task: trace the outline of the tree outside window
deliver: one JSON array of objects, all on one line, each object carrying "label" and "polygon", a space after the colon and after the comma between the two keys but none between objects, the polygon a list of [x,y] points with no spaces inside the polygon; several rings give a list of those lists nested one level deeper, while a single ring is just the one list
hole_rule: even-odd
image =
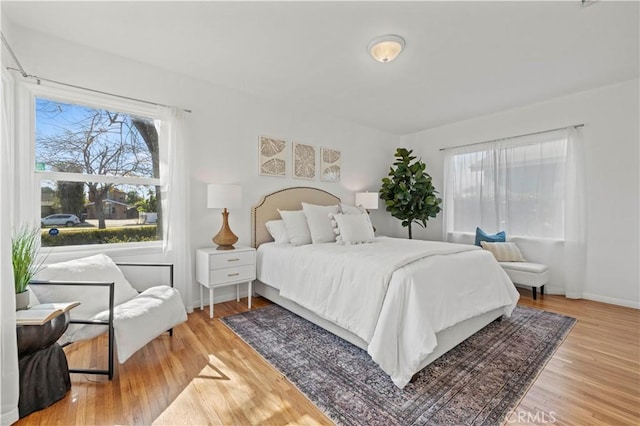
[{"label": "tree outside window", "polygon": [[[158,214],[158,224],[153,224],[153,239],[161,239],[161,206],[157,201],[160,197],[159,143],[157,131],[153,119],[99,108],[68,103],[42,98],[36,98],[35,143],[36,165],[36,176],[41,180],[42,202],[42,215],[58,213],[77,215],[82,223],[73,227],[77,229],[63,231],[79,234],[86,230],[87,237],[66,238],[62,231],[57,241],[68,239],[71,244],[87,244],[99,242],[132,242],[149,240],[150,229],[144,229],[137,221],[139,211],[154,212]],[[89,238],[89,231],[100,230],[104,238]],[[43,239],[43,243],[57,245],[55,238]]]}]

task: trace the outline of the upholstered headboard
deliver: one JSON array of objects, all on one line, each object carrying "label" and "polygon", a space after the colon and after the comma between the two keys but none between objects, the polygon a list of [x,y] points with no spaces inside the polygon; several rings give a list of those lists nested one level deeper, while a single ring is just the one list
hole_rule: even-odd
[{"label": "upholstered headboard", "polygon": [[277,209],[286,210],[301,210],[302,206],[302,202],[319,205],[333,205],[340,202],[340,198],[323,190],[309,187],[293,187],[277,191],[264,196],[258,204],[253,207],[251,212],[252,224],[252,246],[256,248],[263,243],[273,241],[266,228],[265,223],[270,220],[276,220],[281,219]]}]

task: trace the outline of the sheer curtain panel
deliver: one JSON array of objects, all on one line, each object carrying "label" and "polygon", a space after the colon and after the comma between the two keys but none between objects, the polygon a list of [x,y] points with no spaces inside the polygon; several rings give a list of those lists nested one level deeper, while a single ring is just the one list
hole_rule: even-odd
[{"label": "sheer curtain panel", "polygon": [[444,229],[446,238],[451,241],[454,235],[461,233],[474,233],[477,226],[490,233],[505,230],[508,236],[517,237],[560,240],[564,242],[564,264],[562,274],[564,278],[566,294],[570,297],[581,297],[581,287],[584,280],[585,250],[584,163],[579,133],[575,127],[452,149],[445,151]]},{"label": "sheer curtain panel", "polygon": [[568,129],[567,142],[567,164],[565,177],[566,183],[565,207],[564,261],[564,277],[566,289],[566,298],[582,298],[587,266],[586,257],[586,239],[587,235],[586,212],[586,189],[584,184],[586,175],[584,146],[581,139],[581,135],[578,129],[572,127]]},{"label": "sheer curtain panel", "polygon": [[163,209],[167,213],[163,223],[165,238],[165,245],[163,250],[174,264],[175,287],[180,293],[188,311],[192,313],[192,294],[193,284],[192,280],[190,230],[188,219],[190,202],[189,197],[189,171],[187,159],[187,141],[184,135],[184,112],[176,108],[165,108],[160,130],[161,135],[167,142],[167,148],[165,154],[161,154],[161,169],[166,168],[161,173],[164,188],[162,201]]},{"label": "sheer curtain panel", "polygon": [[13,195],[14,181],[14,169],[13,171],[15,141],[13,129],[13,84],[10,77],[3,70],[0,88],[1,105],[0,136],[1,140],[0,153],[0,203],[3,207],[0,211],[0,311],[0,362],[1,378],[0,389],[1,411],[0,424],[9,425],[18,420],[19,373],[16,336],[15,299],[11,250],[11,239],[13,223],[12,213],[13,209],[8,207],[15,204]]}]

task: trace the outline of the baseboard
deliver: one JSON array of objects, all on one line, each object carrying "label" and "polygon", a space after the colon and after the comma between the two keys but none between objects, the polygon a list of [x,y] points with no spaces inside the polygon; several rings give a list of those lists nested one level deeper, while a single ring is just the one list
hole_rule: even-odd
[{"label": "baseboard", "polygon": [[610,297],[587,293],[583,293],[583,298],[589,300],[611,304],[616,305],[638,309],[640,309],[640,302]]},{"label": "baseboard", "polygon": [[564,287],[554,286],[545,285],[544,289],[544,293],[546,294],[555,295],[565,295],[565,291]]},{"label": "baseboard", "polygon": [[[222,294],[214,294],[214,304],[237,300],[236,299],[236,294],[235,289],[231,292],[225,292]],[[208,291],[205,287],[203,294],[203,304],[205,307],[209,306],[209,300]],[[192,301],[192,307],[194,310],[200,308],[200,302],[199,298]],[[249,295],[246,289],[244,291],[240,290],[240,298],[245,298]],[[216,293],[220,291],[220,289],[216,289]],[[197,297],[199,297],[199,289],[198,291]]]},{"label": "baseboard", "polygon": [[[544,287],[544,294],[557,295],[564,295],[565,291],[563,287],[557,287],[546,285]],[[529,286],[514,284],[517,287],[525,289],[531,290],[531,287]],[[539,290],[538,293],[540,293]]]},{"label": "baseboard", "polygon": [[[640,302],[633,301],[622,299],[615,298],[588,293],[582,293],[582,299],[583,299],[605,303],[631,308],[640,309]],[[544,291],[545,294],[554,295],[565,295],[565,289],[562,287],[557,286],[557,287],[546,285],[545,284]],[[514,284],[518,287],[525,289],[532,289],[528,286],[523,286],[516,284]]]},{"label": "baseboard", "polygon": [[5,425],[10,425],[14,423],[18,420],[19,420],[19,412],[17,407],[16,407],[10,411],[3,413],[2,414],[0,418],[0,424]]},{"label": "baseboard", "polygon": [[[640,302],[631,301],[623,299],[614,298],[588,293],[584,293],[582,298],[589,300],[638,309],[640,309]],[[214,304],[235,300],[235,290],[233,292],[214,296]],[[545,286],[544,290],[545,294],[556,295],[564,295],[565,293],[564,288],[561,287]],[[209,302],[208,295],[208,291],[205,289],[203,297],[203,305],[208,306]],[[200,299],[192,300],[192,305],[193,309],[199,309],[200,305]],[[243,291],[240,291],[240,298],[244,298],[247,297],[247,290]],[[527,289],[531,288],[527,286],[518,286]]]}]

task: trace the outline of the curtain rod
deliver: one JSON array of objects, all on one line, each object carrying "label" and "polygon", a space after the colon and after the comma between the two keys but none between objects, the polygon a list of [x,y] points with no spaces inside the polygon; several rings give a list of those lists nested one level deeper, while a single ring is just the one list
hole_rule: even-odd
[{"label": "curtain rod", "polygon": [[[35,79],[38,85],[43,81],[77,89],[124,99],[161,107],[166,107],[171,108],[172,106],[155,102],[145,100],[112,93],[98,90],[54,80],[41,77],[27,73],[21,64],[5,37],[3,33],[0,32],[2,42],[6,47],[18,68],[8,67],[5,69],[19,72],[23,78]],[[193,110],[181,108],[185,113],[192,113]]]},{"label": "curtain rod", "polygon": [[547,130],[534,132],[513,136],[478,142],[450,147],[440,148],[439,151],[443,151],[458,148],[476,145],[487,143],[500,141],[508,139],[529,136],[544,133],[565,129],[571,127],[580,128],[578,127],[584,127],[584,125],[582,122],[581,124],[566,126]]}]

